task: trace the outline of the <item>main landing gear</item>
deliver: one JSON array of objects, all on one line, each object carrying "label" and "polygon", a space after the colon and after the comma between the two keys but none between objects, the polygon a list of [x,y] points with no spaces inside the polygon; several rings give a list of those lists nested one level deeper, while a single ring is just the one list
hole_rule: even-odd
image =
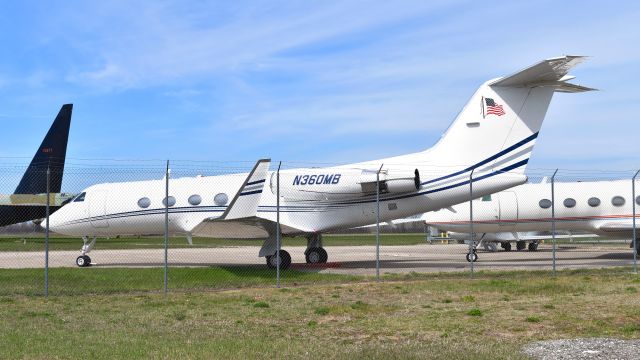
[{"label": "main landing gear", "polygon": [[83,236],[82,239],[83,240],[82,255],[77,257],[76,260],[76,265],[79,267],[87,267],[91,265],[91,258],[87,255],[85,254],[89,253],[95,244],[97,239],[97,237],[93,237],[92,241],[87,244],[88,240],[88,236]]},{"label": "main landing gear", "polygon": [[285,270],[289,268],[291,264],[291,257],[289,253],[285,250],[279,250],[279,260],[277,253],[272,255],[266,256],[266,260],[267,266],[271,269],[276,269],[278,266],[278,259],[280,262],[280,269]]},{"label": "main landing gear", "polygon": [[[322,246],[322,234],[309,234],[307,237],[307,248],[304,253],[306,262],[308,264],[320,264],[327,263],[328,259],[327,251]],[[275,269],[278,267],[278,258],[273,241],[267,241],[263,247],[265,253],[273,252],[273,254],[265,256],[268,268]],[[285,250],[279,250],[280,258],[280,269],[285,270],[289,268],[291,264],[291,255]],[[269,246],[267,251],[267,246]]]}]

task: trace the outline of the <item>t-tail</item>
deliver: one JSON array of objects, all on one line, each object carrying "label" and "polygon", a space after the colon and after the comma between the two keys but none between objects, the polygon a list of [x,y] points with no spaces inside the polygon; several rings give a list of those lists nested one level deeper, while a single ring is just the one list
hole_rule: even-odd
[{"label": "t-tail", "polygon": [[16,189],[13,194],[42,194],[47,193],[47,169],[50,169],[50,182],[49,191],[52,193],[60,193],[66,154],[67,144],[73,105],[71,104],[65,104],[61,108],[53,123],[33,158]]},{"label": "t-tail", "polygon": [[434,147],[427,151],[429,158],[437,164],[441,159],[443,166],[459,168],[459,175],[473,171],[477,174],[491,172],[508,172],[514,174],[523,174],[540,130],[552,97],[555,92],[574,93],[595,90],[568,82],[574,76],[568,76],[568,71],[586,59],[582,56],[564,56],[545,60],[509,76],[488,81],[481,85],[441,139]]}]

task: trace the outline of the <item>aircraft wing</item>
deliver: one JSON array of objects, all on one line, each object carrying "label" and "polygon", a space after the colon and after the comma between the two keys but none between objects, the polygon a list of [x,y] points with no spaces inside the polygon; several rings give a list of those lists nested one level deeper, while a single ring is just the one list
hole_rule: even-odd
[{"label": "aircraft wing", "polygon": [[[256,239],[268,237],[276,233],[276,223],[269,220],[257,217],[257,211],[265,184],[271,159],[262,159],[258,161],[241,186],[225,211],[220,217],[210,218],[205,219],[195,226],[190,232],[192,236],[211,237],[233,239]],[[281,231],[288,233],[304,232],[303,230],[281,225]]]},{"label": "aircraft wing", "polygon": [[[276,233],[276,223],[262,218],[254,217],[231,220],[225,220],[218,218],[206,219],[196,226],[190,233],[194,236],[233,239],[264,239]],[[290,227],[281,224],[281,231],[288,234],[295,233],[302,233],[305,231]]]},{"label": "aircraft wing", "polygon": [[[602,223],[598,228],[600,231],[608,233],[623,232],[633,232],[633,221],[624,222],[616,221],[617,222]],[[640,235],[640,217],[636,221],[636,229]]]}]

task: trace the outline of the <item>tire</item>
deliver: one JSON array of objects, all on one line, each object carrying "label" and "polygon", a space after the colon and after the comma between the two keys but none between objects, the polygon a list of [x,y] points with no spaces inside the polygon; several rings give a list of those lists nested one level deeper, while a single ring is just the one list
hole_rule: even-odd
[{"label": "tire", "polygon": [[76,265],[79,267],[86,267],[90,266],[91,262],[91,260],[89,256],[85,255],[81,255],[76,258]]},{"label": "tire", "polygon": [[[290,254],[286,251],[284,250],[280,250],[280,270],[285,270],[289,268],[291,264],[291,258]],[[267,266],[271,269],[276,269],[277,267],[277,256],[275,253],[274,255],[268,256],[267,255],[266,260]]]},{"label": "tire", "polygon": [[538,243],[534,242],[530,243],[529,242],[528,249],[530,251],[537,251],[538,247]]},{"label": "tire", "polygon": [[321,263],[327,263],[328,259],[328,255],[325,249],[324,248],[320,248],[321,252]]},{"label": "tire", "polygon": [[511,243],[507,242],[505,242],[501,244],[501,247],[506,251],[511,251]]},{"label": "tire", "polygon": [[466,260],[469,262],[476,262],[478,258],[477,253],[473,252],[466,254]]},{"label": "tire", "polygon": [[307,264],[314,264],[321,263],[321,255],[320,248],[314,247],[308,249],[305,253],[305,259]]},{"label": "tire", "polygon": [[325,249],[317,247],[312,247],[314,248],[309,248],[305,253],[305,258],[307,263],[310,264],[322,263],[326,263],[328,259],[328,255]]},{"label": "tire", "polygon": [[526,247],[526,243],[523,241],[517,241],[516,244],[516,249],[517,251],[521,251],[525,249]]}]

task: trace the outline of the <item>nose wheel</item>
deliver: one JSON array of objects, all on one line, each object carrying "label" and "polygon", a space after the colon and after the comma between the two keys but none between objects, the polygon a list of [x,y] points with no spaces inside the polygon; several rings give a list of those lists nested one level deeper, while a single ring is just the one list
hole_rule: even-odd
[{"label": "nose wheel", "polygon": [[78,267],[87,267],[91,265],[91,260],[89,256],[85,255],[80,255],[82,256],[78,256],[76,260],[76,263]]},{"label": "nose wheel", "polygon": [[476,252],[471,252],[467,254],[466,255],[466,260],[469,262],[476,262],[478,258],[478,256]]}]

